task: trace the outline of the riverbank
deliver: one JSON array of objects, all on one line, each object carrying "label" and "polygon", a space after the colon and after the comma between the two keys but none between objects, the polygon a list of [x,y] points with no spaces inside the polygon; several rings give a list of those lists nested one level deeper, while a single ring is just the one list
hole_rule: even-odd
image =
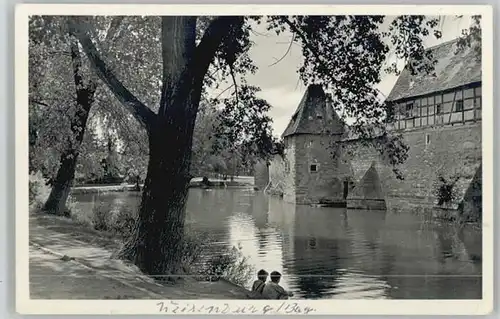
[{"label": "riverbank", "polygon": [[[254,178],[251,176],[236,176],[232,179],[227,179],[209,178],[210,185],[208,186],[202,182],[203,178],[201,177],[196,177],[190,180],[189,188],[253,188],[254,184]],[[100,193],[115,192],[136,191],[136,185],[124,183],[123,184],[105,185],[80,185],[72,187],[71,194],[75,195],[79,194]],[[143,185],[140,186],[142,190]]]},{"label": "riverbank", "polygon": [[67,218],[43,215],[31,215],[30,220],[30,294],[33,299],[172,299],[247,299],[248,290],[233,284],[222,279],[214,282],[198,281],[191,277],[186,277],[182,280],[173,284],[158,283],[142,273],[133,265],[120,260],[113,259],[111,254],[119,248],[120,243],[108,234],[86,228]]}]

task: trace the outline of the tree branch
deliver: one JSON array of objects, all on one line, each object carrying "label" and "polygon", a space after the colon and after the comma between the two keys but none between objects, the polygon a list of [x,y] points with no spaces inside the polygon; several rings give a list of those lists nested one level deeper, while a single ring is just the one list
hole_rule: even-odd
[{"label": "tree branch", "polygon": [[42,105],[40,106],[50,107],[49,105],[43,102],[37,100],[31,99],[30,98],[29,102],[35,104]]},{"label": "tree branch", "polygon": [[[122,25],[122,21],[124,20],[124,16],[117,16],[113,17],[107,30],[104,39],[98,43],[99,49],[101,53],[109,52],[112,48],[114,44],[114,40],[115,40],[120,36],[119,31],[120,26]],[[91,91],[96,91],[98,85],[95,72],[94,71],[93,77],[91,74],[87,88]],[[95,28],[91,28],[92,33],[96,33]],[[71,31],[70,34],[71,36]]]},{"label": "tree branch", "polygon": [[312,48],[307,38],[301,31],[288,17],[284,16],[283,15],[282,19],[290,28],[292,32],[300,37],[303,42],[309,50],[315,56],[319,63],[322,63],[324,66],[324,61],[323,61],[317,51]]},{"label": "tree branch", "polygon": [[230,89],[235,85],[234,84],[230,85],[230,86],[226,88],[218,94],[215,98],[216,101],[223,93],[224,93]]},{"label": "tree branch", "polygon": [[[194,74],[192,85],[196,88],[201,87],[202,83],[207,71],[215,56],[216,51],[218,50],[224,38],[229,35],[231,29],[243,23],[243,17],[229,16],[222,16],[214,19],[207,28],[203,35],[201,40],[195,50],[193,61],[188,67],[188,74]],[[201,95],[201,91],[196,95]],[[199,96],[194,98],[199,100]]]},{"label": "tree branch", "polygon": [[121,83],[110,69],[101,58],[94,44],[82,25],[77,21],[70,19],[69,23],[70,31],[79,41],[82,46],[84,51],[92,64],[98,76],[108,87],[125,108],[127,108],[132,114],[145,128],[149,131],[156,114],[141,102]]},{"label": "tree branch", "polygon": [[280,62],[287,56],[291,49],[293,42],[294,44],[295,37],[295,33],[293,33],[293,35],[288,47],[285,53],[282,57],[278,59],[273,63],[269,65],[269,67],[273,66],[279,63]]},{"label": "tree branch", "polygon": [[233,83],[235,90],[236,105],[239,105],[239,99],[238,88],[235,77],[233,65],[229,65],[230,70],[230,74],[232,78]]}]

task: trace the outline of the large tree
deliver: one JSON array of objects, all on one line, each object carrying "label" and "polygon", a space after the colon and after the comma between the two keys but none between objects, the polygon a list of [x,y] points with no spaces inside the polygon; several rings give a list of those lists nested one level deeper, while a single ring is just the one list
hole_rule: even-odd
[{"label": "large tree", "polygon": [[[109,66],[114,63],[107,58],[105,52],[97,49],[98,40],[89,33],[89,24],[77,16],[72,20],[71,31],[79,40],[96,73],[122,104],[145,129],[148,136],[149,156],[148,169],[138,218],[133,237],[124,247],[123,256],[131,260],[149,275],[174,275],[180,273],[181,251],[191,156],[193,132],[201,98],[206,88],[227,79],[233,83],[232,103],[227,103],[229,122],[238,123],[264,111],[263,102],[254,98],[256,90],[244,82],[245,73],[257,71],[247,52],[251,46],[250,35],[256,24],[266,23],[269,30],[279,33],[286,30],[293,35],[292,40],[302,48],[304,60],[298,71],[303,82],[321,84],[328,90],[339,113],[356,120],[352,127],[359,135],[369,136],[374,129],[366,129],[368,123],[383,128],[386,106],[380,99],[375,85],[380,82],[381,73],[391,44],[397,49],[393,52],[399,60],[412,58],[414,62],[409,67],[412,72],[431,71],[435,60],[424,50],[422,39],[438,25],[437,19],[428,19],[424,16],[404,16],[394,17],[385,31],[380,28],[384,21],[384,16],[276,16],[264,17],[220,16],[214,17],[165,16],[148,19],[158,19],[161,25],[158,39],[161,44],[162,71],[158,107],[146,104],[131,91],[117,75],[120,71]],[[376,143],[383,143],[389,146],[381,149],[395,166],[405,158],[405,148],[397,147],[397,136],[391,136],[389,132],[383,132],[384,139],[371,139]],[[250,128],[236,125],[231,135],[245,139],[249,136],[260,136],[258,125],[250,126],[251,134],[243,130]]]}]

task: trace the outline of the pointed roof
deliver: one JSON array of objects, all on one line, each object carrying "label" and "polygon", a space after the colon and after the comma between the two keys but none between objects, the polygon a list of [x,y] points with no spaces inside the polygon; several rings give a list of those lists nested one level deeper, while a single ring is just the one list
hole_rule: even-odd
[{"label": "pointed roof", "polygon": [[340,118],[327,101],[327,97],[321,85],[312,84],[308,87],[296,111],[292,117],[287,127],[282,135],[282,137],[299,134],[342,134],[344,126]]},{"label": "pointed roof", "polygon": [[474,46],[464,48],[463,51],[457,52],[457,46],[458,38],[427,49],[433,52],[433,56],[437,61],[435,68],[436,77],[427,73],[423,73],[412,76],[410,71],[405,67],[395,84],[387,99],[388,102],[450,89],[472,83],[481,81],[481,56]]},{"label": "pointed roof", "polygon": [[383,193],[379,175],[375,167],[375,162],[373,162],[362,178],[352,191],[348,196],[348,199],[373,199],[371,200],[380,199],[384,199],[384,195]]}]

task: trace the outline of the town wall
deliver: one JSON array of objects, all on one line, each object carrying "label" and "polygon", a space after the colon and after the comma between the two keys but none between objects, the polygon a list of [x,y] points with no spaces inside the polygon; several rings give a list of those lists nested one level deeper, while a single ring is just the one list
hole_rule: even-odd
[{"label": "town wall", "polygon": [[[401,132],[409,150],[408,158],[399,168],[404,180],[397,179],[391,167],[382,158],[377,150],[358,140],[343,140],[334,146],[330,143],[331,137],[300,135],[289,137],[290,141],[284,159],[277,155],[271,162],[269,175],[274,187],[281,183],[285,201],[303,204],[318,204],[322,201],[334,202],[343,198],[343,181],[350,178],[355,186],[373,163],[380,178],[381,188],[388,207],[395,205],[408,204],[435,206],[437,202],[435,190],[439,184],[438,179],[440,175],[447,179],[459,177],[455,187],[457,199],[450,208],[457,208],[479,167],[482,159],[481,134],[481,121],[451,126],[417,128]],[[315,159],[319,165],[318,172],[314,173],[309,172],[309,166]],[[289,161],[290,169],[289,173],[285,172],[285,160]],[[328,147],[336,153],[327,152]]]},{"label": "town wall", "polygon": [[[406,131],[402,133],[405,142],[409,147],[408,159],[399,168],[404,180],[397,179],[391,167],[386,163],[375,149],[362,144],[358,141],[345,141],[347,151],[346,152],[352,167],[354,180],[358,182],[373,162],[380,177],[380,182],[386,201],[397,200],[397,198],[413,201],[419,204],[425,203],[434,207],[437,202],[435,190],[438,184],[438,177],[443,176],[446,180],[455,177],[459,178],[455,186],[459,200],[461,200],[481,163],[482,156],[481,139],[481,122],[455,126],[433,127],[420,128]],[[452,208],[456,208],[459,202],[455,201]]]}]

